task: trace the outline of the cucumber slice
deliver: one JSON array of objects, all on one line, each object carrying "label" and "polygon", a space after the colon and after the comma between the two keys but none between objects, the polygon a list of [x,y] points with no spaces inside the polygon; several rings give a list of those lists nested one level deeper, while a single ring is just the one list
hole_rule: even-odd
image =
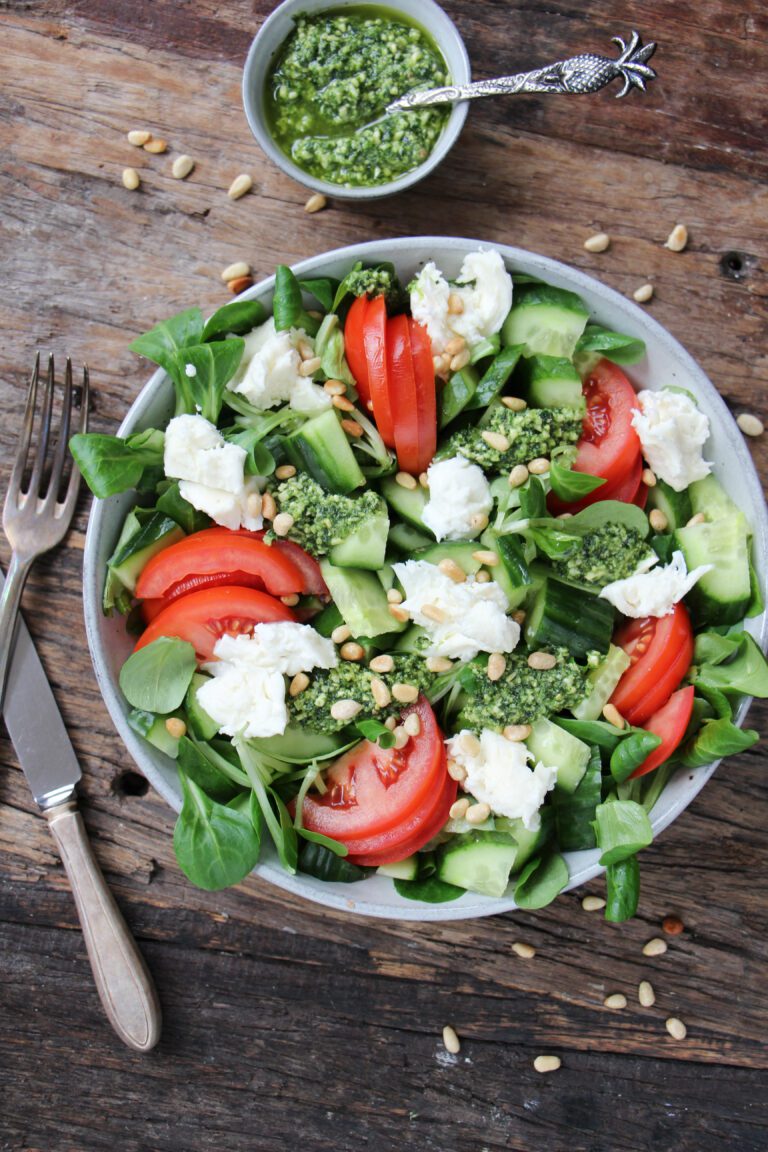
[{"label": "cucumber slice", "polygon": [[467,541],[442,541],[421,550],[413,555],[413,560],[424,560],[438,566],[441,560],[450,559],[460,567],[467,575],[476,573],[483,565],[473,555],[478,549],[477,542]]},{"label": "cucumber slice", "polygon": [[425,534],[428,530],[423,526],[423,531],[419,531],[409,524],[398,522],[390,526],[388,541],[391,546],[402,553],[407,554],[420,550],[434,543],[434,537]]},{"label": "cucumber slice", "polygon": [[526,741],[526,745],[536,761],[540,761],[547,767],[554,767],[558,769],[556,787],[568,793],[573,793],[578,786],[585,772],[591,753],[589,745],[559,727],[547,719],[542,717],[534,722],[531,733]]},{"label": "cucumber slice", "polygon": [[138,709],[132,709],[127,718],[130,727],[161,752],[173,759],[178,759],[180,738],[171,736],[166,727],[166,720],[172,717],[183,719],[178,711],[166,716],[159,716],[154,713]]},{"label": "cucumber slice", "polygon": [[257,750],[280,759],[305,762],[332,754],[335,750],[343,745],[344,741],[338,734],[328,734],[300,728],[289,724],[282,734],[264,738],[254,738],[249,741]]},{"label": "cucumber slice", "polygon": [[435,539],[428,527],[423,523],[422,514],[429,498],[427,490],[418,485],[415,489],[408,489],[399,484],[394,477],[386,477],[381,482],[380,486],[382,494],[391,508],[400,518],[426,535],[428,539]]},{"label": "cucumber slice", "polygon": [[414,624],[409,627],[396,639],[392,650],[396,652],[418,653],[422,653],[424,649],[423,641],[427,634],[425,630],[420,626]]},{"label": "cucumber slice", "polygon": [[582,380],[568,358],[538,355],[529,358],[525,363],[522,375],[526,383],[528,403],[533,407],[545,408],[568,407],[586,411],[586,402],[582,392]]},{"label": "cucumber slice", "polygon": [[539,355],[572,358],[577,343],[584,330],[589,317],[588,310],[579,296],[566,290],[543,284],[529,286],[515,293],[515,301],[502,329],[502,345],[523,345],[525,356]]},{"label": "cucumber slice", "polygon": [[394,879],[407,880],[415,880],[418,872],[418,855],[415,854],[400,861],[377,867],[377,873]]},{"label": "cucumber slice", "polygon": [[630,666],[630,657],[618,646],[610,645],[607,655],[601,663],[588,674],[586,684],[588,696],[570,709],[576,719],[584,721],[594,721],[600,718],[603,708],[610,698],[623,674]]},{"label": "cucumber slice", "polygon": [[675,534],[676,545],[682,551],[689,571],[699,565],[710,564],[714,567],[698,581],[686,598],[698,624],[724,625],[737,623],[743,619],[751,601],[751,592],[748,527],[743,515],[739,511],[736,515],[710,523],[702,523],[679,529]]},{"label": "cucumber slice", "polygon": [[549,576],[536,594],[534,602],[525,622],[525,638],[529,648],[552,647],[566,647],[576,659],[585,658],[592,651],[607,653],[610,644],[615,613],[609,603]]},{"label": "cucumber slice", "polygon": [[648,489],[647,503],[650,509],[655,508],[662,512],[668,523],[668,531],[674,531],[685,526],[693,514],[690,489],[677,492],[664,481],[657,479],[656,484]]},{"label": "cucumber slice", "polygon": [[479,383],[479,375],[477,369],[470,365],[452,374],[445,384],[439,396],[438,428],[443,429],[466,408],[470,405]]},{"label": "cucumber slice", "polygon": [[505,894],[510,873],[519,851],[517,841],[508,834],[494,832],[477,832],[455,837],[440,848],[437,853],[437,877],[447,883],[489,896],[500,897]]},{"label": "cucumber slice", "polygon": [[497,553],[500,559],[500,563],[490,568],[491,576],[499,585],[507,597],[510,609],[519,607],[531,591],[533,584],[525,558],[520,538],[514,534],[499,535],[491,529],[487,529],[480,538],[480,543],[486,548]]},{"label": "cucumber slice", "polygon": [[184,538],[185,534],[173,519],[155,511],[142,524],[138,524],[136,530],[124,540],[108,561],[108,566],[112,575],[125,588],[133,594],[140,573],[152,557],[160,551]]},{"label": "cucumber slice", "polygon": [[334,409],[330,409],[309,420],[298,429],[282,440],[282,444],[289,461],[300,470],[305,471],[330,492],[346,495],[356,488],[365,485],[366,481]]},{"label": "cucumber slice", "polygon": [[203,741],[209,741],[218,735],[219,727],[218,723],[212,719],[199,703],[197,696],[197,690],[210,678],[200,673],[194,673],[186,694],[184,705],[188,725],[194,736]]},{"label": "cucumber slice", "polygon": [[336,567],[324,558],[320,563],[322,573],[331,595],[344,620],[354,636],[372,637],[383,634],[404,631],[406,623],[398,620],[390,613],[386,593],[376,575],[365,569]]},{"label": "cucumber slice", "polygon": [[534,830],[526,828],[521,818],[496,817],[496,830],[508,833],[517,841],[518,849],[514,863],[514,869],[517,873],[527,862],[543,848],[551,838],[554,830],[554,819],[552,809],[548,807],[542,807],[539,812],[540,820],[539,827]]},{"label": "cucumber slice", "polygon": [[500,395],[504,388],[519,360],[523,350],[521,346],[508,346],[498,353],[479,382],[473,395],[465,406],[468,411],[488,406]]},{"label": "cucumber slice", "polygon": [[331,563],[341,567],[354,567],[372,570],[380,569],[384,565],[389,527],[389,520],[385,502],[381,500],[381,511],[366,521],[354,532],[330,550],[328,556]]},{"label": "cucumber slice", "polygon": [[[743,514],[738,507],[727,494],[714,476],[710,474],[702,479],[691,484],[687,490],[689,495],[692,514],[703,513],[708,521],[712,522],[738,516]],[[684,520],[678,527],[683,527],[687,521]]]}]

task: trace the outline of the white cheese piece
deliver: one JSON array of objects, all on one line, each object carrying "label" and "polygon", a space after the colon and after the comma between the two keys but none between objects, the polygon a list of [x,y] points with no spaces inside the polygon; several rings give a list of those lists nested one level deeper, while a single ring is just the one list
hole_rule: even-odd
[{"label": "white cheese piece", "polygon": [[191,481],[179,480],[179,491],[181,496],[197,510],[206,514],[218,524],[233,530],[244,528],[250,531],[257,531],[263,528],[264,522],[260,510],[257,516],[253,514],[249,497],[260,492],[265,482],[263,477],[249,477],[243,481],[240,490],[234,493]]},{"label": "white cheese piece", "polygon": [[478,514],[487,515],[491,510],[493,503],[489,485],[481,468],[460,455],[431,464],[427,473],[429,499],[422,514],[422,519],[439,541],[443,539],[456,540],[469,538],[477,534],[471,523]]},{"label": "white cheese piece", "polygon": [[513,819],[521,818],[526,829],[537,830],[540,824],[539,811],[547,793],[555,786],[558,769],[538,762],[532,770],[528,765],[534,758],[523,742],[512,742],[494,730],[484,729],[478,738],[465,729],[446,741],[448,755],[467,770],[467,776],[462,787],[478,801],[487,803],[495,814]]},{"label": "white cheese piece", "polygon": [[240,365],[229,387],[233,392],[241,394],[257,409],[266,410],[288,402],[290,407],[303,412],[319,412],[331,406],[332,399],[323,389],[298,372],[302,361],[298,349],[299,342],[304,342],[312,346],[312,339],[301,329],[293,329],[277,332],[273,316],[245,338],[245,349]]},{"label": "white cheese piece", "polygon": [[663,389],[659,391],[642,390],[638,395],[639,409],[633,409],[632,423],[640,439],[644,457],[657,476],[679,492],[710,473],[712,465],[703,459],[702,448],[709,435],[709,420],[686,393]]},{"label": "white cheese piece", "polygon": [[425,629],[431,640],[427,655],[446,656],[452,659],[471,660],[480,652],[510,652],[517,646],[520,636],[520,626],[506,614],[509,605],[503,590],[493,581],[479,583],[470,576],[465,583],[457,584],[428,561],[409,560],[392,566],[404,589],[406,597],[402,605],[414,622]]},{"label": "white cheese piece", "polygon": [[213,650],[219,660],[237,661],[250,667],[264,668],[291,676],[301,671],[309,671],[316,667],[327,668],[335,667],[338,662],[336,647],[331,639],[323,637],[310,625],[287,621],[256,624],[251,635],[222,636]]},{"label": "white cheese piece", "polygon": [[164,470],[167,477],[187,481],[236,494],[242,489],[246,451],[238,445],[227,443],[214,425],[200,415],[182,415],[172,419],[166,428],[164,451]]},{"label": "white cheese piece", "polygon": [[[413,317],[427,328],[434,354],[441,354],[450,340],[456,336],[464,337],[469,347],[500,330],[512,304],[513,285],[500,254],[494,249],[481,249],[466,256],[455,284],[450,285],[432,261],[427,263],[411,285],[410,300]],[[453,293],[461,299],[463,306],[462,313],[448,314],[448,298]]]},{"label": "white cheese piece", "polygon": [[681,600],[704,574],[712,569],[713,565],[702,565],[688,573],[682,552],[674,551],[670,564],[648,570],[646,561],[633,576],[607,584],[598,595],[607,600],[625,616],[633,618],[659,617],[672,613],[675,604]]}]

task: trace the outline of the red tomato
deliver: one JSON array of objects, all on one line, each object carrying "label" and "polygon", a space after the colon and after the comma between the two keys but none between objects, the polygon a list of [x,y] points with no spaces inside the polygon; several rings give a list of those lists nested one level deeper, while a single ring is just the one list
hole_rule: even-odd
[{"label": "red tomato", "polygon": [[348,312],[344,328],[345,353],[348,364],[357,384],[357,390],[364,405],[370,407],[370,390],[364,340],[365,319],[368,310],[369,298],[365,294],[355,299]]},{"label": "red tomato", "polygon": [[410,342],[408,319],[404,314],[388,318],[386,330],[386,355],[390,410],[394,421],[394,436],[398,464],[401,469],[412,474],[417,474],[421,471],[419,449],[419,419],[416,380]]},{"label": "red tomato", "polygon": [[437,835],[449,818],[450,809],[456,798],[458,785],[445,772],[443,785],[437,784],[434,795],[434,801],[429,808],[414,815],[402,826],[369,839],[364,846],[361,841],[349,842],[349,854],[347,858],[350,862],[364,867],[375,866],[392,863],[406,858],[422,848]]},{"label": "red tomato", "polygon": [[423,696],[403,712],[404,717],[411,713],[417,714],[421,722],[420,735],[411,738],[404,749],[382,749],[370,741],[363,742],[337,760],[326,774],[327,791],[322,795],[309,794],[305,799],[302,811],[303,824],[307,829],[325,834],[345,844],[354,844],[359,854],[380,851],[388,841],[397,842],[417,834],[435,816],[436,796],[442,793],[447,773],[445,751],[441,733],[429,702]]},{"label": "red tomato", "polygon": [[154,618],[137,642],[134,650],[138,650],[160,637],[177,637],[192,643],[200,662],[213,659],[213,647],[222,635],[250,634],[256,623],[294,621],[295,617],[290,608],[262,591],[230,585],[225,587],[208,589],[191,593],[170,603]]},{"label": "red tomato", "polygon": [[301,572],[303,579],[305,594],[329,598],[330,594],[317,561],[294,541],[284,539],[273,540],[269,546],[285,554]]},{"label": "red tomato", "polygon": [[574,469],[604,478],[610,483],[616,482],[628,473],[641,449],[639,438],[632,425],[632,409],[637,406],[636,394],[630,382],[621,369],[604,358],[596,366],[584,383],[583,387],[587,408]]},{"label": "red tomato", "polygon": [[683,739],[692,713],[694,697],[694,689],[692,685],[672,693],[668,701],[642,725],[645,729],[661,737],[662,742],[631,775],[630,779],[641,776],[655,769],[671,756]]},{"label": "red tomato", "polygon": [[391,448],[395,447],[393,415],[390,404],[388,382],[388,370],[386,350],[387,313],[384,297],[378,296],[368,302],[363,331],[363,339],[369,386],[374,418],[381,436],[387,446]]},{"label": "red tomato", "polygon": [[611,702],[632,725],[641,725],[666,703],[673,691],[677,688],[690,666],[693,654],[693,635],[688,612],[682,603],[678,603],[671,614],[658,618],[652,617],[632,620],[620,627],[614,637],[614,642],[630,656],[631,664],[621,678],[611,698]]},{"label": "red tomato", "polygon": [[410,341],[416,382],[418,421],[419,453],[418,473],[427,469],[435,453],[437,444],[437,403],[435,373],[430,340],[426,329],[411,318],[409,324]]},{"label": "red tomato", "polygon": [[307,589],[302,571],[288,554],[258,539],[220,528],[213,528],[197,532],[164,549],[149,560],[139,577],[136,587],[136,596],[140,599],[163,597],[169,602],[192,591],[227,584],[259,588],[275,596],[306,594]]}]

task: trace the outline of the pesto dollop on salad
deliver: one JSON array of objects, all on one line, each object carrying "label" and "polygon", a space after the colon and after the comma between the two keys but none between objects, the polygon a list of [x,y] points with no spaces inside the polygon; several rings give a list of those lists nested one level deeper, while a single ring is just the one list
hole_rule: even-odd
[{"label": "pesto dollop on salad", "polygon": [[456,900],[468,890],[536,909],[551,901],[569,882],[565,853],[598,848],[607,876],[607,918],[619,922],[635,913],[639,890],[637,853],[653,839],[649,814],[672,775],[749,747],[758,737],[733,723],[743,695],[768,696],[768,665],[743,622],[764,609],[751,558],[751,524],[716,480],[706,456],[708,421],[691,395],[661,380],[637,393],[624,369],[645,356],[641,341],[601,327],[577,295],[508,270],[498,252],[471,252],[450,278],[430,262],[404,287],[392,265],[352,266],[344,280],[298,279],[288,267],[278,267],[271,314],[257,301],[236,300],[205,321],[197,308],[176,315],[133,342],[132,349],[164,368],[175,390],[175,413],[166,426],[119,436],[74,436],[71,449],[92,491],[102,499],[133,488],[137,496],[107,565],[103,611],[122,613],[137,642],[119,674],[132,728],[177,763],[184,800],[173,838],[180,866],[196,885],[215,890],[243,879],[271,841],[283,867],[330,881],[363,882],[373,869],[391,878],[402,896],[427,901]]}]

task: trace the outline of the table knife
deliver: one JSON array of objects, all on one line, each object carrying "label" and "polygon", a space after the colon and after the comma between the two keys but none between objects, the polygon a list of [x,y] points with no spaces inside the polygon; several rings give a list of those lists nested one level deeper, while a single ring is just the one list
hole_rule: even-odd
[{"label": "table knife", "polygon": [[[71,885],[99,996],[112,1027],[127,1045],[142,1052],[152,1049],[160,1036],[161,1014],[156,990],[142,957],[97,863],[77,804],[75,787],[82,774],[42,665],[24,621],[20,617],[4,707],[4,717],[13,745],[34,797],[48,822]],[[0,573],[0,590],[4,580]]]}]

